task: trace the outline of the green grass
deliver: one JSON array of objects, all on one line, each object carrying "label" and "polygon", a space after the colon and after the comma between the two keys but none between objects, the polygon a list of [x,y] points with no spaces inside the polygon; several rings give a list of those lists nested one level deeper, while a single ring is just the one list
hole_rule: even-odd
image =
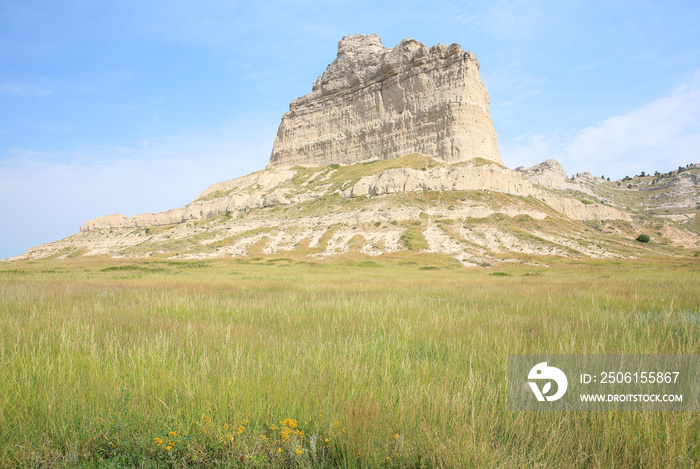
[{"label": "green grass", "polygon": [[502,264],[495,268],[462,269],[440,257],[418,253],[371,258],[356,256],[321,262],[269,256],[245,262],[225,261],[190,262],[80,259],[10,263],[0,273],[0,467],[11,467],[697,467],[700,462],[700,418],[693,412],[508,412],[506,372],[509,353],[650,353],[695,354],[700,353],[700,262],[697,258],[633,261],[571,261],[548,259],[551,267]]},{"label": "green grass", "polygon": [[405,248],[410,251],[419,251],[428,249],[428,243],[419,227],[412,227],[405,230],[401,235],[399,240],[401,244]]}]

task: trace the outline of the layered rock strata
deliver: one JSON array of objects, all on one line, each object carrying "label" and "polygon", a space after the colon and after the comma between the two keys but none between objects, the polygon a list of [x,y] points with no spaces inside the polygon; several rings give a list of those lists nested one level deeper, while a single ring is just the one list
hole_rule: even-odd
[{"label": "layered rock strata", "polygon": [[235,213],[251,209],[300,204],[336,193],[348,198],[369,197],[413,192],[436,191],[490,191],[526,197],[534,197],[544,202],[557,211],[574,220],[594,220],[609,219],[630,220],[629,215],[612,207],[592,202],[585,204],[575,199],[545,190],[545,186],[537,186],[523,177],[521,172],[513,171],[493,163],[470,162],[450,166],[419,169],[393,168],[364,176],[350,185],[348,180],[338,189],[321,179],[334,173],[328,168],[322,168],[304,183],[293,183],[297,170],[281,169],[269,169],[246,176],[212,185],[200,194],[196,200],[186,206],[159,213],[140,214],[129,217],[122,215],[111,215],[88,221],[79,229],[84,232],[98,230],[170,225],[210,218],[226,212]]},{"label": "layered rock strata", "polygon": [[451,163],[478,157],[501,163],[497,148],[497,138],[489,112],[489,96],[479,74],[479,64],[476,58],[457,44],[447,45],[439,44],[429,48],[414,39],[405,39],[393,48],[385,48],[377,34],[346,36],[339,42],[337,58],[315,82],[311,93],[293,101],[284,115],[276,137],[268,167],[321,166],[332,164],[350,164],[362,161],[394,158],[415,152]]}]

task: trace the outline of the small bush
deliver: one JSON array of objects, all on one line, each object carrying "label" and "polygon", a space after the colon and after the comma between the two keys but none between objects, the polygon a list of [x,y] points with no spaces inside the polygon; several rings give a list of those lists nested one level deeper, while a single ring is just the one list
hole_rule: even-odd
[{"label": "small bush", "polygon": [[636,239],[636,241],[644,243],[648,243],[650,240],[651,239],[649,235],[645,234],[640,234]]}]

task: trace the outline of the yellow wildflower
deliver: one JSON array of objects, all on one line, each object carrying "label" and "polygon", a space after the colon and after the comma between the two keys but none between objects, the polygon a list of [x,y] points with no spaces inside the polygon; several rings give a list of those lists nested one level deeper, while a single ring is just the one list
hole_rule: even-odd
[{"label": "yellow wildflower", "polygon": [[277,451],[278,453],[282,453],[282,449],[280,446]]},{"label": "yellow wildflower", "polygon": [[340,425],[340,422],[336,420],[335,421],[334,419],[333,426],[337,426]]},{"label": "yellow wildflower", "polygon": [[250,422],[246,419],[243,420],[243,425],[246,425]]},{"label": "yellow wildflower", "polygon": [[266,440],[268,439],[268,437],[264,435],[260,435],[261,439]]},{"label": "yellow wildflower", "polygon": [[177,432],[174,431],[170,431],[168,435],[169,436],[173,437],[177,437]]},{"label": "yellow wildflower", "polygon": [[325,438],[325,442],[329,442],[330,440],[327,438]]},{"label": "yellow wildflower", "polygon": [[280,435],[281,436],[283,441],[287,441],[286,440],[292,432],[292,431],[290,428],[286,427],[281,430]]},{"label": "yellow wildflower", "polygon": [[394,435],[395,440],[396,439],[399,439],[400,437],[398,433]]},{"label": "yellow wildflower", "polygon": [[303,450],[301,449],[297,449],[296,451],[296,455],[297,454],[299,455],[303,453]]},{"label": "yellow wildflower", "polygon": [[241,434],[245,431],[245,427],[241,426],[240,425],[237,429],[237,433],[240,435]]},{"label": "yellow wildflower", "polygon": [[172,448],[172,446],[168,446],[167,445],[166,450],[170,451]]},{"label": "yellow wildflower", "polygon": [[297,420],[288,418],[286,419],[284,419],[281,423],[281,425],[290,427],[291,428],[295,428],[299,425],[298,424]]},{"label": "yellow wildflower", "polygon": [[232,434],[228,434],[227,437],[228,439],[232,441],[234,438]]},{"label": "yellow wildflower", "polygon": [[273,429],[273,431],[278,429],[278,427],[277,426],[273,424],[270,428],[272,431]]},{"label": "yellow wildflower", "polygon": [[225,423],[223,427],[224,430],[228,430],[230,428],[228,424],[229,423]]}]

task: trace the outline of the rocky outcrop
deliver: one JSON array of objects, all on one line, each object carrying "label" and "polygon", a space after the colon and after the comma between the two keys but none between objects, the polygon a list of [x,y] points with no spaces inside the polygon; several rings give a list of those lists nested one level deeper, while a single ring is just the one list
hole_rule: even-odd
[{"label": "rocky outcrop", "polygon": [[405,168],[391,169],[374,175],[362,177],[354,186],[345,191],[345,195],[351,197],[384,195],[404,192],[425,191],[446,191],[487,190],[525,196],[535,195],[539,192],[527,181],[522,178],[519,174],[496,165],[473,165],[419,170]]},{"label": "rocky outcrop", "polygon": [[541,163],[531,167],[524,167],[522,166],[515,168],[515,171],[521,172],[524,178],[534,183],[552,189],[565,189],[569,188],[568,179],[568,175],[560,164],[555,159],[549,159]]},{"label": "rocky outcrop", "polygon": [[[494,164],[482,165],[467,164],[466,166],[460,166],[419,170],[404,168],[393,169],[362,178],[354,185],[342,193],[348,197],[372,196],[421,191],[456,191],[483,190],[503,193],[525,197],[534,197],[544,202],[556,211],[573,220],[621,220],[630,221],[631,217],[627,214],[609,206],[598,203],[586,203],[548,191],[543,191],[522,177],[520,173]],[[556,160],[550,160],[549,166],[562,168]]]},{"label": "rocky outcrop", "polygon": [[680,173],[673,177],[668,186],[677,187],[683,187],[687,188],[700,186],[700,176],[697,174],[686,173]]},{"label": "rocky outcrop", "polygon": [[362,161],[393,158],[416,152],[450,163],[479,157],[500,163],[495,132],[489,112],[489,97],[479,74],[479,64],[475,57],[456,44],[450,46],[439,44],[429,48],[414,39],[405,39],[393,48],[385,48],[377,34],[369,35],[346,36],[339,42],[337,58],[315,82],[311,93],[293,101],[284,115],[275,140],[269,167],[318,166],[333,164],[350,164]]},{"label": "rocky outcrop", "polygon": [[550,189],[557,190],[572,190],[582,192],[594,197],[594,193],[589,188],[582,185],[569,179],[567,174],[559,162],[553,159],[549,159],[541,163],[530,167],[517,167],[515,171],[521,172],[523,177],[534,184]]}]

